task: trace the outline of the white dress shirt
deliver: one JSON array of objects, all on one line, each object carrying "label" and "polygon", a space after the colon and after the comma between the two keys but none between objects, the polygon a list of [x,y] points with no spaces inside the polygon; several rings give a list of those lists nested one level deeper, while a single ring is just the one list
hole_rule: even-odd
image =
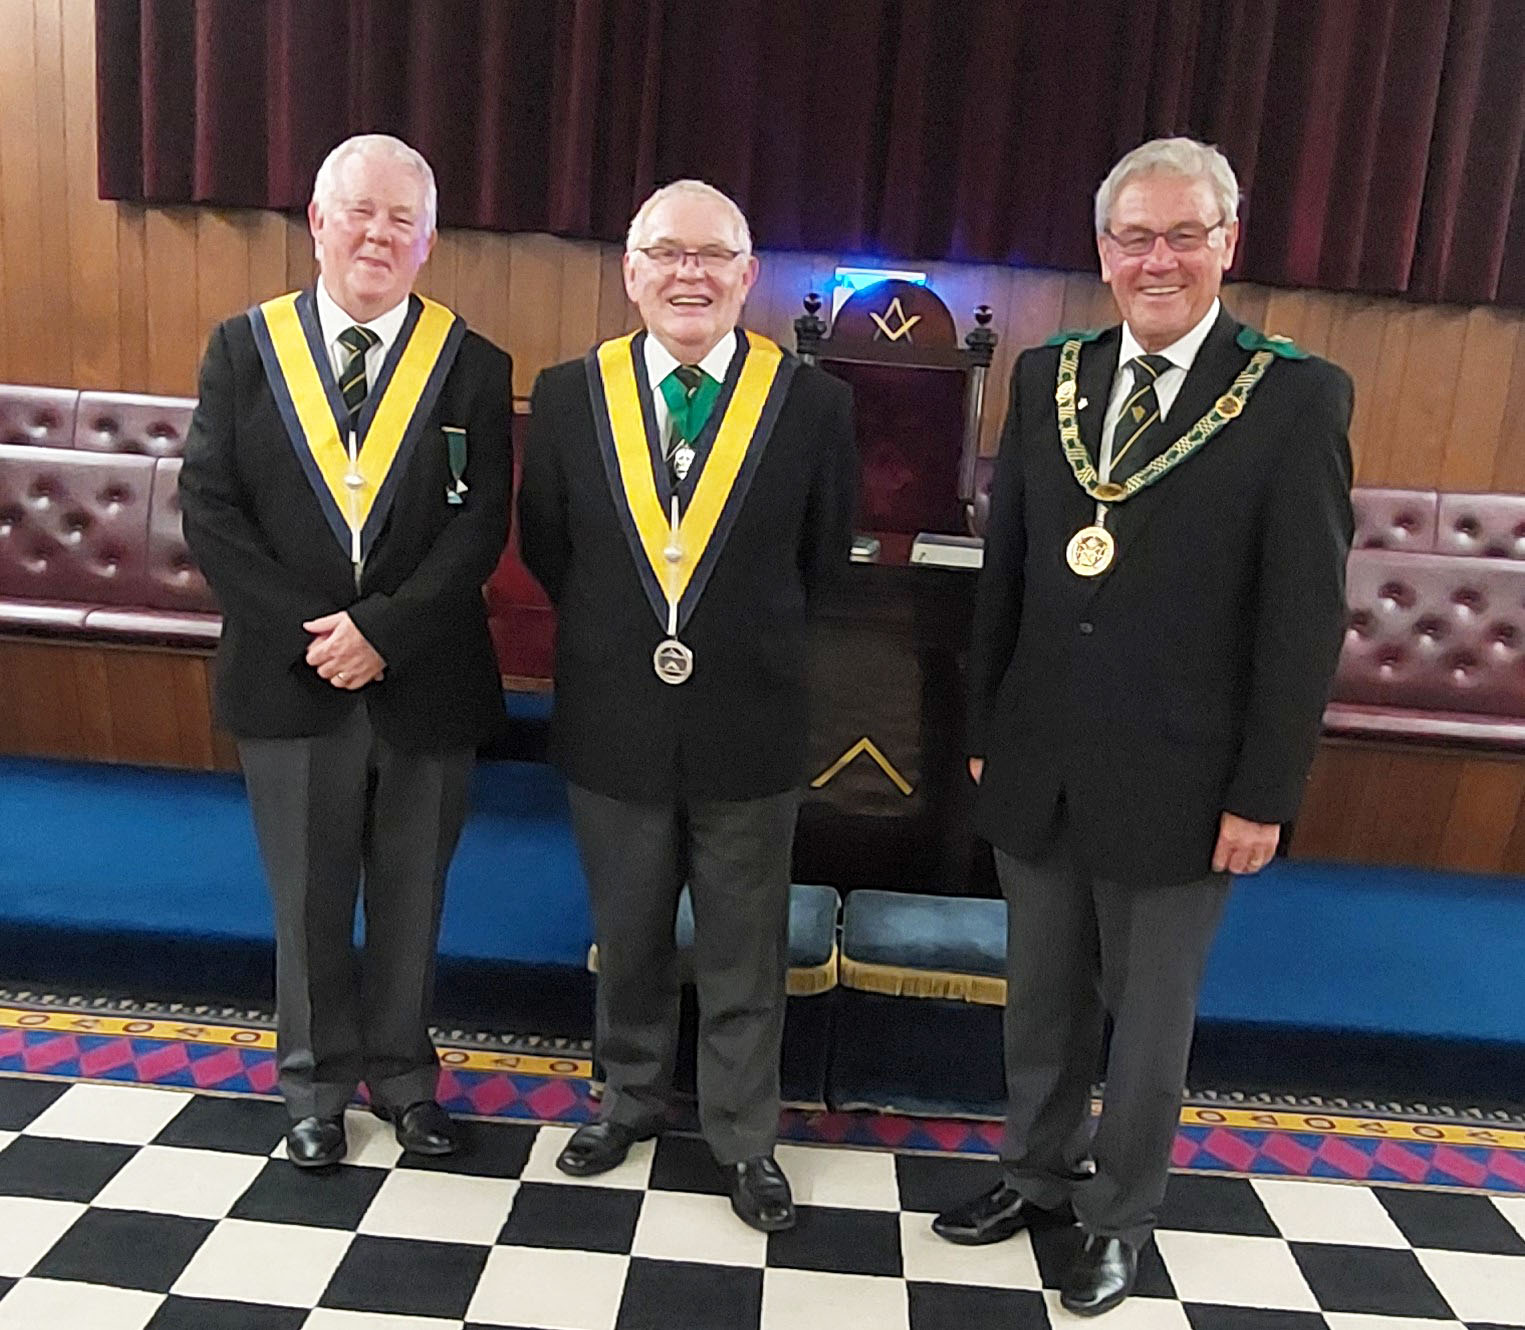
[{"label": "white dress shirt", "polygon": [[[1198,324],[1176,341],[1156,353],[1171,361],[1171,367],[1160,374],[1153,384],[1163,422],[1166,418],[1201,347],[1219,314],[1221,302],[1215,298],[1210,308]],[[1122,328],[1119,360],[1103,425],[1097,471],[1103,478],[1109,477],[1114,434],[1125,403],[1133,391],[1133,372],[1127,368],[1129,361],[1146,353],[1125,321]]]},{"label": "white dress shirt", "polygon": [[[665,449],[669,431],[670,413],[659,385],[680,363],[657,338],[648,333],[644,343],[644,357],[648,380],[651,389],[657,433]],[[698,363],[699,368],[718,382],[723,383],[736,347],[736,333],[730,330]]]}]

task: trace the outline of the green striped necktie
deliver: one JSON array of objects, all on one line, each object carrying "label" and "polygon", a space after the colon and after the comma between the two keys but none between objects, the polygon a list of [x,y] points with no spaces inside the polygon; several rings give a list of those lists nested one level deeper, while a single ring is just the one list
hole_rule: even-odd
[{"label": "green striped necktie", "polygon": [[357,433],[359,415],[368,392],[368,385],[365,364],[365,354],[373,346],[379,343],[380,338],[368,328],[352,325],[341,332],[337,339],[347,353],[341,371],[339,385],[348,415],[348,430]]}]

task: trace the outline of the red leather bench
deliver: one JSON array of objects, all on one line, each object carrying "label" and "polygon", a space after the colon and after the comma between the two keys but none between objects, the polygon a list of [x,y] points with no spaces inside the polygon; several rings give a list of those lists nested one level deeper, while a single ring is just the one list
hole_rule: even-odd
[{"label": "red leather bench", "polygon": [[[1383,739],[1501,751],[1525,751],[1525,495],[1359,487],[1352,494],[1355,531],[1347,575],[1348,630],[1324,718],[1324,734],[1336,738]],[[977,531],[984,531],[995,459],[980,459],[973,512]]]},{"label": "red leather bench", "polygon": [[[0,634],[208,649],[221,628],[216,607],[181,538],[177,480],[193,399],[0,385]],[[1352,495],[1357,529],[1349,569],[1349,627],[1324,724],[1328,736],[1403,741],[1506,751],[1525,751],[1525,496],[1360,488]],[[554,611],[517,557],[517,530],[485,591],[505,681],[515,688],[549,687],[554,639]],[[994,463],[984,458],[977,473],[976,525],[983,526]]]},{"label": "red leather bench", "polygon": [[[518,517],[515,505],[508,542],[498,566],[484,588],[488,609],[489,623],[505,687],[511,690],[545,692],[551,689],[554,655],[555,615],[549,599],[520,559]],[[515,488],[517,492],[522,451],[515,447]]]},{"label": "red leather bench", "polygon": [[221,631],[218,610],[181,537],[177,485],[185,432],[195,403],[190,399],[5,386],[0,389],[0,632],[172,646],[211,647]]},{"label": "red leather bench", "polygon": [[1380,738],[1508,751],[1525,751],[1525,496],[1508,494],[1449,494],[1430,491],[1356,490],[1356,534],[1348,571],[1349,624],[1325,719],[1326,735],[1353,738]]},{"label": "red leather bench", "polygon": [[[136,394],[0,385],[0,633],[170,647],[213,647],[221,630],[217,605],[183,543],[177,477],[195,399]],[[555,622],[549,602],[518,559],[516,529],[486,590],[492,629],[506,683],[521,687],[549,687]]]}]

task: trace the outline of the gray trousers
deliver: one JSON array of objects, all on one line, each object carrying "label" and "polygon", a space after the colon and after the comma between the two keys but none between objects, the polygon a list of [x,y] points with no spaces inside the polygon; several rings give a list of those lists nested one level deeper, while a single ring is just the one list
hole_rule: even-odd
[{"label": "gray trousers", "polygon": [[[374,734],[363,702],[337,731],[306,739],[241,739],[239,748],[261,853],[275,905],[279,1084],[292,1119],[340,1113],[363,1078],[374,1102],[397,1109],[435,1096],[439,1066],[428,1030],[445,874],[464,823],[472,751],[437,756],[402,753]],[[353,942],[356,902],[363,881],[364,945],[358,957]]]},{"label": "gray trousers", "polygon": [[568,790],[574,829],[589,886],[599,958],[596,1016],[599,1054],[607,1076],[600,1117],[642,1130],[659,1128],[669,1099],[678,1030],[680,986],[674,931],[678,898],[687,880],[695,915],[694,967],[698,1001],[697,1086],[701,1129],[718,1162],[724,1165],[772,1152],[780,1113],[779,1062],[786,1002],[788,905],[793,834],[799,803],[798,791],[737,802],[687,800],[653,806],[613,799],[573,785]]},{"label": "gray trousers", "polygon": [[[1069,1200],[1086,1230],[1142,1246],[1152,1232],[1165,1191],[1206,956],[1229,892],[1229,876],[1215,873],[1179,886],[1130,886],[1093,879],[1077,867],[1063,836],[1040,863],[1022,862],[997,849],[997,870],[1008,905],[1008,991],[1004,1025],[1009,1110],[1001,1154],[1007,1176],[1020,1193],[1039,1207],[1051,1208]],[[1107,1015],[1112,1021],[1101,1116],[1090,1138],[1090,1087],[1100,1059]],[[1077,1174],[1077,1164],[1088,1152],[1096,1168],[1091,1176]]]}]

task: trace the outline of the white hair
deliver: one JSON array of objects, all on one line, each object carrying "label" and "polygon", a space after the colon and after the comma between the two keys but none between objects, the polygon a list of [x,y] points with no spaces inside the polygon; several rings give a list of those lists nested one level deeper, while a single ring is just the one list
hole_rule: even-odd
[{"label": "white hair", "polygon": [[1215,147],[1184,137],[1153,139],[1131,150],[1116,163],[1098,188],[1095,197],[1095,225],[1098,235],[1107,229],[1112,208],[1124,185],[1135,178],[1152,175],[1172,175],[1202,180],[1209,185],[1226,226],[1236,220],[1240,193],[1236,176],[1226,157]]},{"label": "white hair", "polygon": [[632,253],[650,240],[647,233],[651,215],[660,204],[671,198],[682,196],[699,198],[722,205],[731,217],[735,249],[749,255],[752,250],[752,241],[747,219],[737,204],[720,190],[703,181],[695,179],[680,179],[658,188],[640,207],[631,221],[626,238],[626,253]]},{"label": "white hair", "polygon": [[423,209],[427,226],[426,234],[433,234],[436,228],[437,192],[433,170],[422,155],[402,140],[390,135],[373,133],[351,136],[332,149],[319,168],[315,178],[312,198],[321,210],[326,210],[337,201],[342,166],[350,157],[358,155],[371,159],[380,159],[399,162],[411,168],[418,176],[423,187]]}]

